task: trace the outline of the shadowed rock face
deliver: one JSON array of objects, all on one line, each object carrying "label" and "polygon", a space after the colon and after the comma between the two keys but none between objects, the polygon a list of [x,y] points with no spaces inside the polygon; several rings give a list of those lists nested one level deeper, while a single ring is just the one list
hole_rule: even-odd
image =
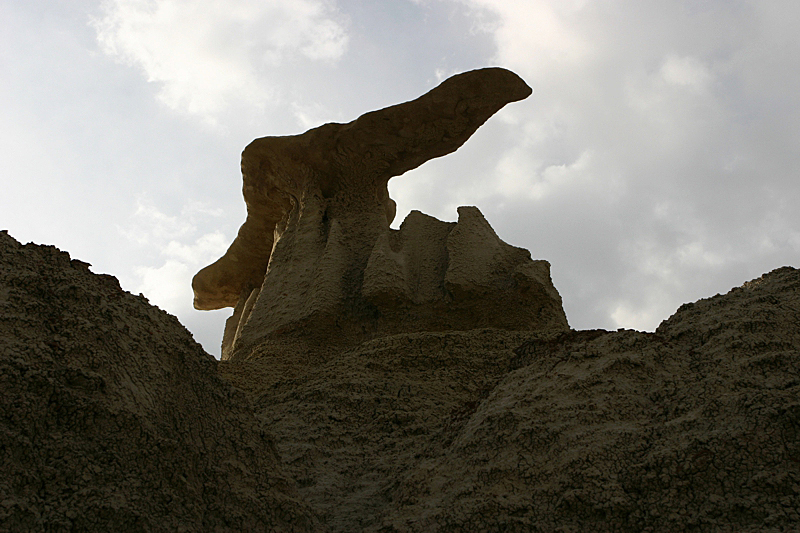
[{"label": "shadowed rock face", "polygon": [[275,351],[271,357],[221,362],[220,372],[247,393],[273,436],[285,469],[298,482],[300,495],[334,532],[410,533],[545,532],[763,532],[798,531],[800,515],[800,270],[784,267],[724,294],[683,306],[654,333],[596,330],[563,332],[483,330],[419,332],[382,336],[324,357],[300,357]]},{"label": "shadowed rock face", "polygon": [[0,532],[47,531],[191,532],[210,531],[277,531],[320,532],[307,505],[300,503],[291,481],[281,472],[280,460],[245,397],[217,377],[217,361],[202,350],[176,318],[121,289],[115,277],[90,273],[88,265],[51,246],[22,245],[0,230],[0,490]]},{"label": "shadowed rock face", "polygon": [[512,329],[568,328],[559,297],[549,278],[549,263],[531,261],[529,252],[503,244],[476,208],[460,208],[458,224],[446,223],[418,213],[412,214],[399,231],[389,229],[395,214],[395,203],[388,197],[387,180],[458,149],[488,118],[508,103],[528,97],[532,91],[517,75],[498,67],[456,75],[416,100],[366,114],[348,124],[327,124],[297,136],[260,138],[248,145],[242,154],[242,169],[248,216],[235,241],[221,259],[200,271],[193,281],[196,309],[235,308],[223,339],[223,358],[268,340],[301,334],[304,343],[315,337],[347,344],[382,334],[404,331],[460,330],[491,326]]}]

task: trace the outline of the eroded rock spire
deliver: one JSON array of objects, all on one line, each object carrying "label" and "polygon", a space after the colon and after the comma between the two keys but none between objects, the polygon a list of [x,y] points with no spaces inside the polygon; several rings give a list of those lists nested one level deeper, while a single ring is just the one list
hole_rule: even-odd
[{"label": "eroded rock spire", "polygon": [[[379,331],[388,293],[399,307],[419,305],[407,278],[420,275],[403,263],[419,255],[403,250],[398,234],[389,228],[395,214],[395,205],[387,193],[388,180],[459,148],[484,122],[506,104],[526,98],[532,91],[516,74],[501,68],[486,68],[453,76],[417,99],[366,114],[347,124],[330,123],[295,136],[257,138],[242,153],[243,190],[248,217],[225,255],[193,278],[196,309],[236,308],[225,332],[229,350],[239,339],[246,343],[311,327],[316,333],[331,326],[339,340],[356,331]],[[444,283],[448,265],[430,265],[441,274],[432,282],[440,304],[454,299]],[[375,268],[393,268],[399,290],[390,289],[391,283],[377,279]],[[432,260],[447,262],[446,237],[439,252],[422,254]],[[548,269],[535,275],[551,286]],[[567,325],[558,297],[559,325]],[[397,268],[385,266],[389,257],[398,264]],[[509,262],[503,275],[514,276]],[[407,230],[402,241],[416,238]],[[448,327],[448,320],[435,319],[443,327]],[[371,261],[372,273],[365,274]]]},{"label": "eroded rock spire", "polygon": [[387,180],[417,167],[426,161],[455,151],[492,115],[508,103],[526,98],[533,91],[515,74],[502,68],[486,68],[453,76],[426,94],[414,100],[365,114],[349,124],[329,123],[296,136],[266,137],[255,140],[246,147],[242,155],[243,192],[247,208],[247,218],[235,240],[222,258],[199,272],[193,280],[196,309],[216,309],[235,306],[243,289],[261,285],[271,253],[276,225],[283,221],[294,207],[300,209],[308,196],[319,196],[340,210],[379,212],[390,224],[394,217],[394,202],[388,197]]}]

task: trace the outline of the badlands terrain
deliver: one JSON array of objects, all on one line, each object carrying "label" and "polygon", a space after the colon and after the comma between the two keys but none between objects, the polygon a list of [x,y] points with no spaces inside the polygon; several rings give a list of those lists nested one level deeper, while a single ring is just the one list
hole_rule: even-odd
[{"label": "badlands terrain", "polygon": [[396,209],[385,187],[389,179],[459,148],[494,112],[531,94],[525,82],[505,69],[483,69],[454,76],[416,100],[365,114],[349,124],[327,124],[298,136],[256,138],[241,155],[247,219],[225,255],[195,275],[193,285],[197,309],[234,308],[223,335],[221,362],[206,353],[176,318],[121,289],[115,277],[91,273],[89,265],[54,247],[20,243],[3,230],[0,240],[0,531],[251,532],[772,532],[800,530],[800,270],[785,266],[719,295],[682,306],[653,332],[572,330],[550,276],[551,264],[501,240],[477,207],[460,207],[457,222],[443,222],[413,211],[396,231],[390,228]]}]

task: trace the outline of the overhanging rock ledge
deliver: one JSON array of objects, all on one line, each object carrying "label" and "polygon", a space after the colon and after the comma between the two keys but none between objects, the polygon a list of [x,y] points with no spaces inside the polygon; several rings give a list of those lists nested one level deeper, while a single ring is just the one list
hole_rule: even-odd
[{"label": "overhanging rock ledge", "polygon": [[277,339],[334,342],[343,346],[380,335],[409,331],[463,330],[484,327],[568,330],[568,323],[545,261],[532,261],[528,252],[501,242],[477,208],[461,207],[457,223],[446,223],[413,211],[398,230],[389,229],[395,215],[395,203],[388,195],[387,181],[432,159],[455,151],[490,117],[508,103],[526,98],[532,91],[518,75],[501,68],[487,68],[455,75],[418,99],[365,114],[349,124],[329,123],[296,136],[259,138],[246,147],[242,155],[243,193],[249,214],[236,239],[222,258],[199,272],[193,280],[196,309],[235,308],[226,326],[223,342],[223,358],[246,356],[255,345]]}]

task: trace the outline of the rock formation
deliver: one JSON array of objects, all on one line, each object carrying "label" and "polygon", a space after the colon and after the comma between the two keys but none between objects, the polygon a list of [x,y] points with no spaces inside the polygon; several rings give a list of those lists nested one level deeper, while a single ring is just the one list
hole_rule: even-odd
[{"label": "rock formation", "polygon": [[383,334],[402,331],[463,330],[478,327],[501,327],[509,329],[569,329],[559,296],[552,284],[547,261],[531,261],[529,252],[503,244],[476,208],[460,208],[458,224],[444,223],[416,212],[411,214],[398,231],[389,229],[396,210],[387,190],[388,180],[418,166],[428,160],[455,151],[493,114],[509,102],[526,98],[532,91],[517,75],[500,68],[487,68],[454,76],[418,99],[367,114],[348,124],[327,124],[297,136],[264,138],[253,141],[242,153],[243,192],[249,215],[224,257],[199,272],[193,281],[196,309],[235,308],[223,338],[223,359],[238,353],[244,357],[274,341],[283,351],[292,337],[305,344],[317,339],[349,346]]}]

